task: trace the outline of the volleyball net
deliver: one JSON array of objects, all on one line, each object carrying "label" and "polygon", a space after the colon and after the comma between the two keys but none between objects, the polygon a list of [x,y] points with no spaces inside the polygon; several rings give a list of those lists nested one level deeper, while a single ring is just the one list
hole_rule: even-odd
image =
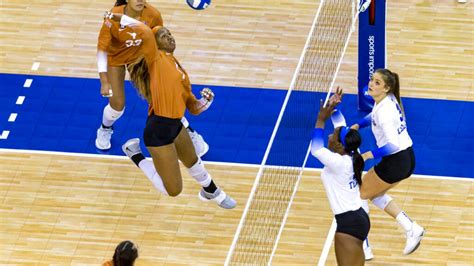
[{"label": "volleyball net", "polygon": [[355,0],[322,0],[319,6],[299,62],[288,91],[258,173],[253,186],[236,233],[226,259],[225,265],[260,265],[271,264],[273,257],[308,156],[312,131],[314,126],[319,108],[320,94],[313,92],[326,92],[328,98],[352,32],[359,13],[361,4]]}]

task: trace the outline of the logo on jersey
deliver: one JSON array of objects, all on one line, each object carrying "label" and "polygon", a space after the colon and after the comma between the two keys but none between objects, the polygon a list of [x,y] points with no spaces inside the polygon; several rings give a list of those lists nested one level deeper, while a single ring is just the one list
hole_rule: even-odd
[{"label": "logo on jersey", "polygon": [[125,45],[127,48],[133,46],[138,46],[142,43],[142,39],[136,39],[137,33],[133,32],[126,32],[132,37],[131,41],[130,39],[125,41]]},{"label": "logo on jersey", "polygon": [[350,189],[353,189],[357,187],[358,185],[357,181],[354,176],[349,182],[349,185]]}]

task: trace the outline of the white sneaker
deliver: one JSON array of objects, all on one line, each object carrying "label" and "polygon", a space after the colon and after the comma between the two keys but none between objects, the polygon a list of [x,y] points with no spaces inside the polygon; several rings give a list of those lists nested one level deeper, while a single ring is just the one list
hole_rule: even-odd
[{"label": "white sneaker", "polygon": [[366,247],[364,247],[364,249],[365,261],[369,261],[373,259],[374,257],[372,250],[370,246]]},{"label": "white sneaker", "polygon": [[204,141],[203,137],[195,131],[194,132],[189,129],[186,129],[191,138],[192,141],[196,151],[196,154],[200,157],[204,156],[207,152],[208,152],[209,148],[208,144]]},{"label": "white sneaker", "polygon": [[111,148],[111,142],[110,142],[112,134],[113,134],[113,129],[111,128],[104,128],[101,126],[97,131],[97,136],[95,142],[97,149],[103,150],[107,150]]},{"label": "white sneaker", "polygon": [[134,139],[129,139],[126,143],[122,145],[122,151],[130,158],[134,155],[141,153],[142,153],[141,149],[140,148],[140,139],[138,138],[132,138]]},{"label": "white sneaker", "polygon": [[406,241],[406,245],[403,252],[404,255],[408,255],[414,252],[419,246],[425,232],[424,228],[419,225],[415,222],[413,222],[412,229],[406,233],[407,240]]},{"label": "white sneaker", "polygon": [[200,200],[205,202],[212,201],[216,202],[220,207],[227,209],[231,209],[235,208],[236,204],[236,201],[229,196],[222,190],[219,188],[213,193],[209,193],[207,192],[202,188],[198,195]]}]

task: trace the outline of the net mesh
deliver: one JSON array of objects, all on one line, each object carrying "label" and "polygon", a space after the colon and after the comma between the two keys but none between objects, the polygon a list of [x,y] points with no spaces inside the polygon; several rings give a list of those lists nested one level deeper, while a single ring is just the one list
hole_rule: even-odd
[{"label": "net mesh", "polygon": [[256,181],[236,236],[227,258],[226,265],[265,265],[270,263],[288,210],[295,192],[307,157],[310,138],[308,133],[312,130],[319,105],[319,100],[315,100],[313,92],[326,92],[332,86],[353,27],[353,22],[357,14],[355,0],[322,0],[319,9],[318,16],[312,29],[305,49],[303,58],[295,74],[296,78],[289,91],[294,91],[288,99],[286,107],[277,126],[277,131],[270,143],[268,155]]}]

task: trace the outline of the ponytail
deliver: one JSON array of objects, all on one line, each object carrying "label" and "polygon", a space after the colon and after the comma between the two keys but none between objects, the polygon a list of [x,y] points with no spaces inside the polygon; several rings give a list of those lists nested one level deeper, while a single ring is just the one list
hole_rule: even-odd
[{"label": "ponytail", "polygon": [[351,129],[349,130],[344,139],[344,149],[346,153],[352,156],[352,160],[353,166],[354,176],[359,186],[362,184],[362,172],[365,166],[365,163],[361,155],[358,151],[358,149],[361,145],[362,141],[360,134],[357,130]]},{"label": "ponytail", "polygon": [[139,95],[150,103],[151,102],[150,81],[150,75],[148,71],[148,67],[144,58],[143,57],[138,59],[133,63],[128,65],[128,69],[133,86],[137,89]]},{"label": "ponytail", "polygon": [[128,4],[127,3],[127,1],[125,0],[118,0],[116,1],[114,6],[119,6]]},{"label": "ponytail", "polygon": [[353,151],[352,160],[354,173],[354,177],[356,180],[359,186],[362,185],[362,172],[365,166],[365,163],[361,155],[358,151],[357,149]]}]

